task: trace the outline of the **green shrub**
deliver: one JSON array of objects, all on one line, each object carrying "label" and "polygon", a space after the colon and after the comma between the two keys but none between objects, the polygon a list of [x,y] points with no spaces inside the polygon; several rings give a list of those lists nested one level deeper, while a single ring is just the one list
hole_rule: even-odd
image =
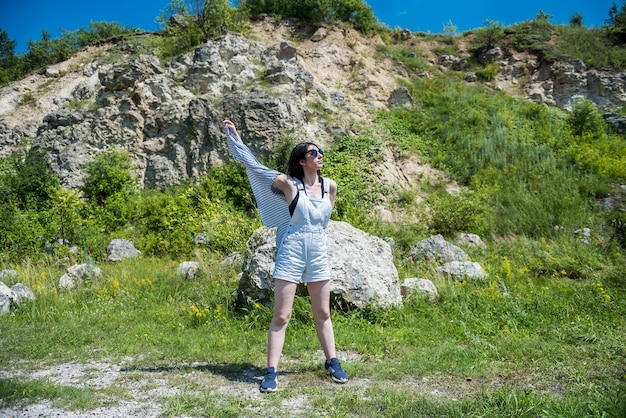
[{"label": "green shrub", "polygon": [[551,16],[546,14],[541,9],[535,18],[512,26],[514,33],[511,37],[512,42],[515,48],[519,50],[532,50],[536,52],[542,52],[550,55],[552,48],[549,43],[552,37],[552,33],[553,27],[550,22]]},{"label": "green shrub", "polygon": [[340,0],[336,1],[328,0],[293,0],[275,1],[253,0],[245,0],[240,3],[240,7],[251,15],[258,15],[265,14],[287,18],[297,18],[306,22],[339,21],[349,23],[353,25],[360,30],[366,33],[378,28],[379,24],[370,6],[365,2],[361,0]]},{"label": "green shrub", "polygon": [[45,157],[43,152],[32,147],[24,156],[18,155],[10,158],[5,171],[0,174],[0,187],[3,193],[0,197],[0,201],[13,201],[20,210],[32,210],[39,211],[48,209],[51,205],[51,197],[59,186],[59,180],[54,174]]},{"label": "green shrub", "polygon": [[111,149],[99,154],[94,161],[86,163],[84,168],[86,176],[82,189],[91,201],[101,205],[105,204],[106,200],[117,193],[125,193],[133,190],[136,185],[134,177],[133,179],[131,161],[128,152]]},{"label": "green shrub", "polygon": [[490,63],[485,66],[478,69],[475,72],[479,80],[486,81],[494,81],[500,69],[498,63]]},{"label": "green shrub", "polygon": [[[259,218],[248,210],[236,208],[228,201],[208,196],[206,189],[208,182],[200,187],[187,185],[172,187],[165,191],[147,190],[143,192],[140,204],[140,211],[133,223],[134,228],[124,233],[133,235],[144,253],[151,255],[176,257],[189,256],[198,246],[195,241],[200,235],[204,238],[201,247],[222,254],[245,250],[245,243],[254,230],[260,226]],[[219,195],[221,191],[212,190],[208,193]]]},{"label": "green shrub", "polygon": [[580,139],[589,138],[594,139],[599,138],[605,134],[605,123],[600,113],[593,103],[589,100],[584,99],[577,101],[567,119],[567,123],[573,135],[582,138]]},{"label": "green shrub", "polygon": [[428,197],[427,202],[430,208],[431,216],[430,228],[433,233],[450,237],[459,232],[474,233],[480,235],[484,234],[488,231],[487,216],[486,218],[487,207],[479,201],[470,193],[465,192],[458,195],[451,195],[446,193],[436,194],[432,194]]},{"label": "green shrub", "polygon": [[234,207],[250,213],[255,212],[256,203],[248,179],[245,166],[236,162],[231,162],[219,167],[212,167],[207,175],[203,177],[197,192],[197,199],[204,197],[212,201],[216,201],[229,204]]}]

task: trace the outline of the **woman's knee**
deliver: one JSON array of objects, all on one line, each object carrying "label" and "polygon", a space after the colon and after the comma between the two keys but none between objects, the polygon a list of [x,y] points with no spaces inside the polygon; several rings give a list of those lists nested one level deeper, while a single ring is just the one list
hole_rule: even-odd
[{"label": "woman's knee", "polygon": [[291,313],[275,313],[272,319],[272,325],[279,328],[287,326],[289,322],[291,317]]},{"label": "woman's knee", "polygon": [[330,319],[330,309],[327,309],[321,308],[319,309],[314,309],[313,312],[314,318],[316,322],[324,322]]}]

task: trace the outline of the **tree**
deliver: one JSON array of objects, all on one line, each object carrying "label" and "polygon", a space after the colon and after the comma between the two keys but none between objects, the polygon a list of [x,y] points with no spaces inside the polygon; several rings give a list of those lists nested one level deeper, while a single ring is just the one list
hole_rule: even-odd
[{"label": "tree", "polygon": [[15,53],[16,41],[9,39],[7,32],[0,28],[0,86],[16,79],[18,74],[20,74],[20,69],[19,60]]},{"label": "tree", "polygon": [[615,23],[618,12],[617,4],[613,3],[608,13],[608,17],[605,21],[606,26],[613,26]]},{"label": "tree", "polygon": [[199,23],[207,40],[219,35],[222,29],[225,29],[231,26],[232,20],[233,9],[228,0],[196,0],[197,4],[197,10],[196,14]]},{"label": "tree", "polygon": [[16,40],[10,40],[8,36],[7,32],[0,28],[0,63],[7,59],[13,58],[15,56],[15,52]]},{"label": "tree", "polygon": [[575,27],[582,27],[583,25],[583,17],[577,10],[574,15],[570,18],[570,26]]},{"label": "tree", "polygon": [[624,1],[620,10],[615,3],[614,3],[609,11],[609,17],[606,21],[608,27],[609,37],[614,44],[619,45],[626,43],[626,1]]},{"label": "tree", "polygon": [[475,32],[475,36],[480,45],[486,49],[490,49],[494,47],[498,41],[504,37],[504,29],[502,25],[496,21],[486,20],[487,27],[477,29]]}]

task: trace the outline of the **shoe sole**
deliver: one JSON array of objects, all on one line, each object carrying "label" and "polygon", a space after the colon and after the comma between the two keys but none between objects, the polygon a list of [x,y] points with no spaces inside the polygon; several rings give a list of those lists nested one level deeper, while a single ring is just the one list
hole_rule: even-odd
[{"label": "shoe sole", "polygon": [[338,378],[333,375],[334,371],[335,370],[327,370],[330,374],[331,379],[335,382],[338,383],[342,384],[348,382],[348,380],[347,378],[345,379]]},{"label": "shoe sole", "polygon": [[343,384],[348,382],[348,379],[339,379],[331,375],[332,380],[337,383]]},{"label": "shoe sole", "polygon": [[259,390],[262,393],[272,393],[277,391],[279,389],[275,388],[266,388],[260,387]]}]

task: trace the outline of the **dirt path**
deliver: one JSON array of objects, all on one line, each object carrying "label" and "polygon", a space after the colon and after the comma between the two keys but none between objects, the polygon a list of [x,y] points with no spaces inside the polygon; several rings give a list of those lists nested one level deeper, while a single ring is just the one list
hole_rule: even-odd
[{"label": "dirt path", "polygon": [[[127,365],[133,362],[129,359],[121,364],[114,364],[103,361],[92,361],[85,363],[72,362],[36,369],[34,364],[21,363],[19,369],[0,371],[0,378],[13,379],[19,382],[36,381],[62,387],[94,390],[99,403],[105,406],[87,410],[75,410],[59,406],[64,400],[43,399],[22,407],[0,407],[0,418],[62,417],[66,418],[157,417],[164,415],[185,416],[199,416],[188,410],[168,411],[168,405],[177,404],[184,395],[202,397],[215,405],[216,410],[235,401],[243,406],[239,407],[239,416],[285,416],[294,417],[315,416],[315,400],[297,390],[297,387],[322,389],[331,402],[335,396],[364,398],[366,389],[373,383],[368,379],[352,376],[346,385],[338,385],[332,382],[320,368],[319,373],[293,371],[311,366],[295,359],[286,359],[279,380],[279,392],[274,394],[261,394],[258,389],[263,371],[254,365],[218,365],[200,362],[155,368],[138,368]],[[406,386],[410,390],[444,400],[457,399],[470,389],[468,381],[453,389],[437,379],[417,377],[404,383],[388,382],[390,387]],[[348,357],[344,364],[349,371],[351,361],[359,361],[350,353],[339,353],[342,358]],[[277,398],[281,403],[277,412]],[[316,356],[323,357],[320,351]],[[376,381],[377,385],[385,382]]]}]

